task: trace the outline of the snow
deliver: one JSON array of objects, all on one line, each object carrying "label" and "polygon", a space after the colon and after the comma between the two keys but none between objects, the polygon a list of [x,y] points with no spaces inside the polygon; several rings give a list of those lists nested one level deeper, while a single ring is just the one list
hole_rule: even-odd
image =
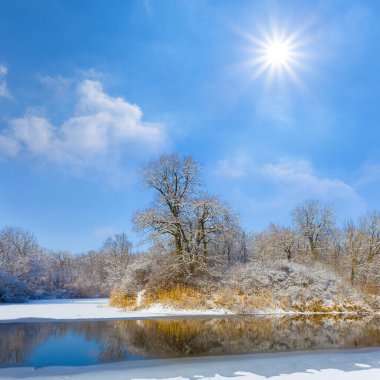
[{"label": "snow", "polygon": [[27,379],[64,379],[73,380],[124,379],[147,380],[158,379],[185,380],[190,379],[209,380],[309,380],[380,380],[380,348],[375,349],[337,350],[322,351],[264,354],[212,357],[189,358],[164,360],[148,360],[123,362],[79,367],[48,367],[35,369],[30,367],[20,368],[0,368],[0,379],[14,379],[18,378]]},{"label": "snow", "polygon": [[136,304],[139,308],[143,300],[145,292],[145,288],[144,290],[142,290],[137,293]]},{"label": "snow", "polygon": [[[189,316],[213,316],[234,315],[230,311],[223,309],[197,310],[198,309],[176,309],[160,304],[153,304],[149,308],[132,311],[128,311],[115,307],[108,306],[109,299],[60,299],[58,300],[41,300],[31,301],[27,303],[7,304],[0,304],[0,322],[15,322],[57,320],[63,321],[76,320],[136,319],[162,317]],[[271,309],[261,310],[257,309],[254,314],[261,315],[284,314],[304,314],[308,315],[313,314],[324,314],[320,313],[303,312],[297,313],[280,309]],[[140,294],[141,299],[144,294]]]},{"label": "snow", "polygon": [[203,314],[212,315],[227,315],[227,314],[231,315],[232,313],[226,310],[222,309],[215,309],[204,311],[206,310],[188,309],[184,310],[174,309],[170,307],[157,303],[152,305],[147,309],[142,309],[137,312],[140,313],[147,313],[145,314],[153,313],[157,314],[178,315],[205,315]]},{"label": "snow", "polygon": [[191,310],[178,310],[170,308],[157,304],[147,309],[135,311],[127,311],[114,307],[108,305],[109,299],[63,299],[59,300],[44,300],[32,301],[22,304],[0,304],[0,321],[33,321],[56,320],[66,321],[67,320],[95,320],[118,319],[131,319],[168,316],[217,315],[224,315],[228,313],[224,310],[213,310],[209,311]]}]

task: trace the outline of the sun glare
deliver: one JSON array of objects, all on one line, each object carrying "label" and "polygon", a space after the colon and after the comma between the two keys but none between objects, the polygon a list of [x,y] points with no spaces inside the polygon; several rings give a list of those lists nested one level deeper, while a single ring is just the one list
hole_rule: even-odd
[{"label": "sun glare", "polygon": [[271,34],[264,34],[260,39],[249,34],[248,38],[252,45],[249,50],[251,57],[246,63],[253,74],[253,80],[266,73],[268,81],[272,81],[275,77],[279,79],[284,78],[289,78],[300,85],[296,70],[302,68],[302,57],[305,56],[301,53],[300,48],[303,44],[301,43],[299,33],[288,34],[284,33],[274,32]]},{"label": "sun glare", "polygon": [[298,62],[297,59],[297,50],[292,36],[282,37],[275,36],[273,37],[267,37],[266,39],[257,41],[259,46],[255,53],[256,57],[255,58],[258,68],[257,69],[258,74],[259,74],[265,71],[269,71],[270,76],[287,74],[294,77],[295,76],[294,69]]},{"label": "sun glare", "polygon": [[288,63],[291,57],[291,51],[287,43],[283,42],[273,42],[266,47],[265,58],[268,63],[268,64],[273,65],[279,66],[284,65]]}]

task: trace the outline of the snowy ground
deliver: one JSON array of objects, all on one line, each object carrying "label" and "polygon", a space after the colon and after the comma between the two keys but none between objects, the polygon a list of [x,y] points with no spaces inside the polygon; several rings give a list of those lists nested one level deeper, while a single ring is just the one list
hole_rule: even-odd
[{"label": "snowy ground", "polygon": [[272,354],[261,354],[237,356],[211,357],[164,360],[137,361],[99,365],[84,367],[49,367],[37,369],[31,368],[18,368],[0,369],[0,379],[78,379],[82,380],[113,379],[174,379],[178,380],[191,379],[204,380],[208,379],[219,380],[262,380],[266,379],[277,380],[380,380],[380,349],[362,349],[360,350],[345,350]]},{"label": "snowy ground", "polygon": [[[116,307],[111,307],[108,305],[109,299],[73,299],[43,300],[31,301],[27,303],[10,304],[0,303],[0,322],[25,322],[29,321],[34,322],[52,320],[68,321],[73,320],[96,320],[137,319],[182,316],[220,316],[234,314],[229,311],[223,309],[201,310],[181,310],[175,309],[158,304],[154,305],[148,309],[144,309],[136,311],[126,311]],[[278,309],[269,309],[267,310],[258,310],[254,313],[260,315],[279,314],[319,314],[309,312],[303,313]]]},{"label": "snowy ground", "polygon": [[11,321],[32,321],[57,320],[63,321],[70,320],[89,320],[112,319],[131,319],[181,315],[181,316],[204,315],[223,315],[227,312],[223,310],[202,311],[196,310],[175,310],[158,305],[148,309],[131,312],[108,306],[108,299],[66,299],[64,300],[41,300],[20,304],[0,304],[0,322]]}]

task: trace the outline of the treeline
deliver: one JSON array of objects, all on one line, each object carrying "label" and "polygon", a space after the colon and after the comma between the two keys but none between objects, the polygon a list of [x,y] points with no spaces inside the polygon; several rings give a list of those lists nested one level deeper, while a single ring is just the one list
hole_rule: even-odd
[{"label": "treeline", "polygon": [[146,238],[153,242],[153,247],[146,260],[142,255],[136,259],[141,267],[144,260],[149,262],[149,270],[143,278],[141,269],[135,279],[136,270],[131,269],[124,281],[124,291],[136,291],[136,283],[153,288],[171,288],[174,284],[196,285],[204,281],[217,281],[226,276],[230,268],[246,266],[250,263],[272,264],[283,261],[308,265],[315,263],[324,265],[327,270],[333,270],[336,277],[347,279],[352,285],[365,286],[375,292],[379,291],[380,275],[380,213],[376,211],[370,212],[356,221],[347,221],[342,228],[338,228],[333,205],[310,199],[303,202],[292,211],[292,225],[287,227],[272,225],[265,231],[258,233],[248,233],[241,227],[238,216],[217,197],[208,194],[201,179],[199,165],[190,157],[181,157],[177,155],[160,157],[143,168],[141,178],[146,187],[154,191],[155,197],[150,207],[137,213],[134,220],[136,230],[145,233]]},{"label": "treeline", "polygon": [[26,230],[14,227],[5,227],[0,232],[0,302],[20,302],[28,299],[47,298],[92,297],[108,296],[110,291],[126,274],[126,268],[131,252],[131,246],[125,234],[118,234],[112,238],[107,239],[102,247],[98,250],[76,255],[68,252],[56,252],[45,249],[38,244],[34,235]]},{"label": "treeline", "polygon": [[380,212],[371,211],[356,221],[348,221],[339,228],[336,223],[336,217],[333,205],[311,199],[303,202],[291,212],[292,222],[290,226],[270,225],[268,229],[259,233],[249,233],[243,229],[236,213],[218,197],[208,194],[202,180],[200,166],[190,157],[183,157],[176,154],[162,156],[141,169],[142,184],[156,195],[147,209],[137,212],[133,219],[135,228],[150,244],[150,250],[135,256],[126,234],[118,234],[108,239],[99,250],[80,255],[49,251],[38,246],[33,235],[18,228],[4,228],[0,233],[0,301],[40,297],[66,297],[107,296],[112,289],[118,289],[113,294],[116,304],[129,303],[136,304],[139,292],[144,292],[146,300],[158,301],[158,294],[169,293],[180,286],[208,294],[220,288],[230,289],[237,288],[239,294],[257,292],[265,288],[278,298],[292,296],[285,292],[302,295],[308,292],[310,300],[316,293],[320,299],[324,292],[336,298],[341,288],[357,289],[366,294],[380,294]]}]

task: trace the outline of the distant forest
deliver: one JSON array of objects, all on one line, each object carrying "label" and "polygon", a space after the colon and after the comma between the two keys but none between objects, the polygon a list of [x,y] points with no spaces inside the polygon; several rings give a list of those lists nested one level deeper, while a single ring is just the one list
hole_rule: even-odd
[{"label": "distant forest", "polygon": [[[135,254],[126,233],[117,234],[107,239],[99,249],[80,254],[49,250],[40,246],[32,233],[17,227],[4,227],[0,232],[0,302],[20,302],[30,299],[61,297],[97,297],[110,296],[115,305],[136,308],[165,300],[164,294],[171,295],[172,301],[187,300],[187,306],[202,307],[224,307],[244,312],[259,307],[277,307],[308,310],[318,306],[319,310],[341,310],[349,305],[366,309],[377,308],[380,292],[380,211],[372,210],[357,220],[349,220],[337,227],[334,206],[315,199],[305,200],[291,212],[292,224],[288,226],[271,225],[262,232],[252,233],[243,229],[236,213],[221,199],[208,193],[203,181],[199,164],[192,158],[175,154],[162,156],[143,167],[139,174],[146,189],[154,190],[155,196],[148,208],[135,214],[133,220],[135,228],[150,245],[146,252]],[[139,294],[146,298],[142,305]]]}]

